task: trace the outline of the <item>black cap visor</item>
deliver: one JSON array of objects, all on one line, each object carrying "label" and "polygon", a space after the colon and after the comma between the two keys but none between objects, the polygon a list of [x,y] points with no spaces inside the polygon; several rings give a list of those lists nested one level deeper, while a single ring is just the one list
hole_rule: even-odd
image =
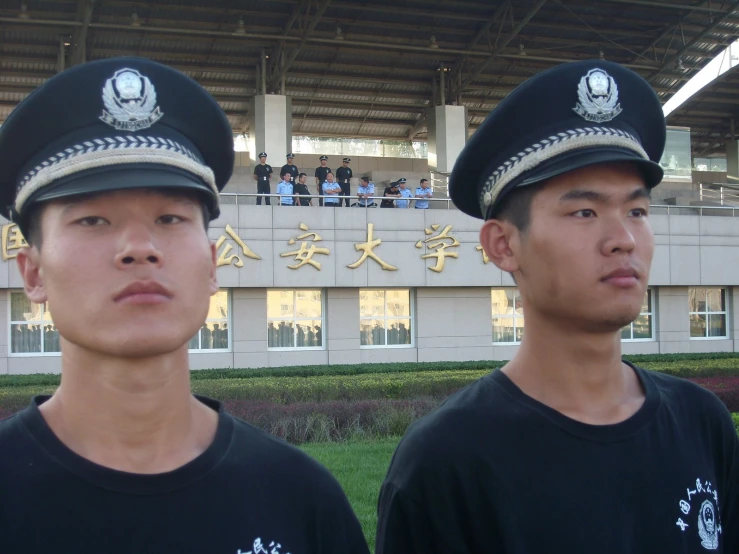
[{"label": "black cap visor", "polygon": [[156,164],[122,164],[117,166],[107,166],[76,173],[42,188],[28,198],[24,205],[23,214],[16,218],[23,231],[26,222],[25,217],[36,203],[74,196],[134,189],[165,189],[170,190],[179,189],[197,192],[209,210],[212,220],[219,216],[218,200],[212,189],[198,177],[187,171],[174,167]]},{"label": "black cap visor", "polygon": [[498,206],[503,197],[516,188],[536,184],[572,171],[582,168],[600,164],[628,162],[633,164],[642,173],[647,188],[651,189],[660,183],[664,174],[662,167],[653,161],[644,159],[629,149],[594,147],[572,151],[541,163],[537,167],[526,173],[523,179],[517,179],[507,184],[495,200],[495,205]]}]

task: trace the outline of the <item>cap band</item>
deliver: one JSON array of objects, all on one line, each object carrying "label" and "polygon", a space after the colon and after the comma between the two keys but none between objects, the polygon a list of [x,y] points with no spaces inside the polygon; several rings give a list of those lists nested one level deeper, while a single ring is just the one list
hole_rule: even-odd
[{"label": "cap band", "polygon": [[147,163],[171,166],[190,172],[204,181],[213,191],[217,198],[218,192],[213,171],[202,163],[198,159],[189,149],[170,139],[147,136],[118,136],[113,138],[95,139],[72,146],[47,159],[25,175],[17,185],[17,194],[14,209],[21,214],[25,202],[40,189],[60,179],[88,170],[113,165],[140,163]]},{"label": "cap band", "polygon": [[640,157],[649,160],[648,155],[636,137],[622,130],[605,127],[585,127],[561,132],[540,141],[513,156],[493,171],[482,188],[479,200],[482,213],[485,214],[494,203],[503,188],[510,182],[544,162],[558,156],[577,149],[604,146],[624,148],[632,151]]}]

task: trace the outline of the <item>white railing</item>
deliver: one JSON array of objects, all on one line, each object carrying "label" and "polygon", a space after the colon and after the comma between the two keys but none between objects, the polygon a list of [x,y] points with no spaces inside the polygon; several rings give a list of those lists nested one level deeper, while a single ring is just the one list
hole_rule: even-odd
[{"label": "white railing", "polygon": [[722,206],[727,203],[739,205],[739,188],[724,184],[704,183],[700,183],[699,188],[699,195],[700,201],[718,202]]},{"label": "white railing", "polygon": [[[257,198],[263,199],[270,198],[271,203],[278,205],[280,196],[286,196],[275,193],[266,194],[248,193],[220,193],[222,200],[221,204],[251,205],[255,205]],[[342,205],[345,205],[344,199],[350,199],[350,206],[356,203],[357,205],[351,207],[358,207],[367,209],[380,207],[381,201],[387,198],[380,196],[373,196],[368,198],[367,206],[360,206],[359,203],[360,198],[356,195],[340,196],[333,195],[332,198],[338,198]],[[446,209],[457,209],[452,203],[450,198],[425,198],[421,200],[427,200],[431,203],[437,204],[442,203],[446,204]],[[293,198],[313,199],[313,207],[319,207],[318,200],[329,198],[327,195],[296,195],[292,194]],[[406,198],[399,198],[391,197],[392,200],[405,200],[412,202],[419,200],[414,197]],[[224,202],[223,197],[230,198],[234,198],[234,202]],[[413,205],[408,209],[413,209]]]}]

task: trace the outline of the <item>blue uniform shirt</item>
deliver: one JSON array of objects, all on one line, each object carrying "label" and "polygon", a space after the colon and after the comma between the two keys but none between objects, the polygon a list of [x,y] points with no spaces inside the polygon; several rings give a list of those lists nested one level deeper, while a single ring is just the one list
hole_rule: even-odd
[{"label": "blue uniform shirt", "polygon": [[324,203],[335,204],[339,202],[339,195],[336,194],[332,195],[327,195],[326,192],[328,190],[341,190],[340,185],[336,182],[330,183],[326,181],[322,184],[322,189],[324,193]]},{"label": "blue uniform shirt", "polygon": [[[375,192],[373,183],[368,183],[367,186],[360,186],[358,189],[358,194],[364,194],[368,195],[373,196]],[[367,206],[368,204],[373,202],[373,200],[369,200],[364,198],[360,198],[358,202],[358,206]]]},{"label": "blue uniform shirt", "polygon": [[399,199],[395,201],[396,207],[399,208],[410,208],[410,200],[407,200],[414,197],[412,193],[408,188],[402,189],[398,189],[403,199]]},{"label": "blue uniform shirt", "polygon": [[293,184],[290,182],[281,181],[277,186],[277,194],[281,195],[280,197],[280,201],[282,205],[293,205],[295,199],[291,196],[293,193]]},{"label": "blue uniform shirt", "polygon": [[[429,204],[428,199],[424,198],[422,199],[416,199],[415,208],[420,209],[429,209]],[[416,196],[423,195],[428,195],[429,198],[432,197],[432,190],[430,187],[426,189],[422,187],[417,187],[415,193]]]}]

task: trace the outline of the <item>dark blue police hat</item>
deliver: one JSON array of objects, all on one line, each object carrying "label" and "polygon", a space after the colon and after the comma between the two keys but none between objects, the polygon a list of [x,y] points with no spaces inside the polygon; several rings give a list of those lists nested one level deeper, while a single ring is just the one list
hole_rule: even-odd
[{"label": "dark blue police hat", "polygon": [[510,93],[489,115],[463,149],[455,164],[449,179],[449,193],[455,205],[464,212],[477,218],[490,219],[502,200],[514,188],[534,184],[578,168],[599,163],[625,161],[634,162],[644,175],[646,185],[651,188],[660,183],[664,173],[659,163],[665,145],[666,125],[661,105],[651,86],[641,76],[618,64],[601,60],[589,60],[563,64],[537,74]]},{"label": "dark blue police hat", "polygon": [[406,178],[403,177],[398,180],[398,183],[405,183],[407,182]]},{"label": "dark blue police hat", "polygon": [[286,156],[286,158],[294,158],[294,154],[292,153],[288,153]]},{"label": "dark blue police hat", "polygon": [[265,158],[267,157],[267,153],[265,152],[261,152],[258,154],[258,158],[265,157]]},{"label": "dark blue police hat", "polygon": [[319,157],[319,160],[322,161],[326,160],[327,162],[328,158],[328,157],[324,155],[323,155]]},{"label": "dark blue police hat", "polygon": [[75,66],[49,79],[15,108],[0,129],[0,208],[25,231],[30,210],[35,203],[63,197],[111,190],[149,187],[182,188],[200,192],[214,219],[219,213],[219,192],[231,177],[234,161],[233,132],[224,112],[210,94],[197,83],[177,70],[136,56],[101,60]]}]

